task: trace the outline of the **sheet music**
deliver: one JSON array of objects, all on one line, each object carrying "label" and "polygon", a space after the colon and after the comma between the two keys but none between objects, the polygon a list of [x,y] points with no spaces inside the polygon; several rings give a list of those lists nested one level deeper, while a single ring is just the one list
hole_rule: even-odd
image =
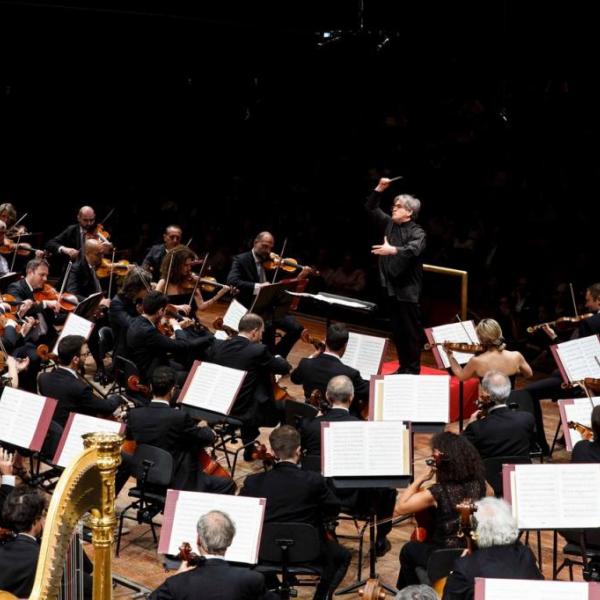
[{"label": "sheet music", "polygon": [[409,433],[404,423],[394,422],[371,422],[331,422],[322,424],[324,469],[322,474],[327,477],[368,476],[397,476],[410,474],[406,445],[406,441]]},{"label": "sheet music", "polygon": [[398,374],[383,377],[383,385],[376,387],[377,391],[382,390],[380,397],[375,399],[375,420],[388,421],[437,422],[447,423],[449,419],[450,377],[446,375],[442,376],[434,375],[419,375]]},{"label": "sheet music", "polygon": [[181,403],[221,413],[228,414],[246,374],[244,371],[207,362],[203,362],[194,370],[190,371],[182,395]]},{"label": "sheet music", "polygon": [[557,344],[557,352],[569,381],[575,381],[582,380],[587,377],[596,378],[600,378],[600,367],[596,361],[595,357],[600,358],[600,341],[597,335],[594,335],[565,342]]},{"label": "sheet music", "polygon": [[[162,529],[159,547],[159,552],[178,555],[180,545],[184,542],[188,542],[196,552],[197,531],[196,527],[199,517],[212,510],[218,510],[226,513],[232,520],[236,528],[236,532],[232,544],[224,555],[227,560],[251,564],[255,564],[258,559],[258,552],[264,516],[265,499],[239,496],[182,491],[169,490],[167,494],[165,513],[174,509],[173,525],[168,540],[163,540]],[[177,500],[173,507],[175,496]]]},{"label": "sheet music", "polygon": [[221,340],[225,340],[229,339],[229,337],[227,333],[225,331],[221,330],[217,330],[214,334],[215,339]]},{"label": "sheet music", "polygon": [[514,478],[513,512],[521,529],[546,529],[600,527],[600,496],[597,492],[600,485],[600,464],[543,464],[541,465],[515,465]]},{"label": "sheet music", "polygon": [[386,345],[387,339],[385,338],[361,334],[350,332],[347,347],[341,359],[343,363],[356,369],[360,372],[361,378],[366,380],[370,380],[371,376],[378,374],[381,364]]},{"label": "sheet music", "polygon": [[63,432],[64,444],[62,437],[58,447],[63,446],[59,456],[55,457],[54,463],[65,468],[82,452],[84,448],[82,436],[87,433],[102,432],[118,433],[121,431],[123,424],[118,422],[75,413],[71,413],[73,416],[69,429]]},{"label": "sheet music", "polygon": [[60,341],[67,335],[76,335],[81,336],[88,340],[89,337],[94,326],[94,323],[73,313],[69,313],[64,326],[60,334],[52,351],[54,354],[58,354],[58,346]]},{"label": "sheet music", "polygon": [[0,398],[0,440],[28,449],[33,440],[38,424],[46,403],[46,398],[32,393],[10,387],[5,387]]},{"label": "sheet music", "polygon": [[[592,406],[589,398],[577,398],[568,403],[561,400],[558,401],[564,409],[566,420],[563,429],[570,436],[571,448],[579,441],[583,439],[580,433],[573,429],[569,429],[567,425],[568,421],[574,421],[591,428],[591,418]],[[600,403],[600,397],[592,397],[592,404],[597,407]]]},{"label": "sheet music", "polygon": [[[479,339],[476,333],[473,320],[453,323],[431,328],[431,332],[435,343],[442,343],[447,341],[461,343],[479,343]],[[468,353],[454,352],[454,357],[460,365],[466,364],[473,356],[473,353]],[[437,346],[444,367],[448,368],[450,364],[448,357],[442,346]]]},{"label": "sheet music", "polygon": [[233,299],[230,304],[223,318],[223,325],[229,327],[237,332],[239,329],[239,322],[242,317],[248,312],[247,308],[237,301],[238,300]]},{"label": "sheet music", "polygon": [[490,579],[485,578],[484,596],[475,595],[476,600],[588,600],[589,594],[589,584],[585,582],[573,582],[545,580]]},{"label": "sheet music", "polygon": [[358,301],[354,301],[337,298],[333,298],[319,294],[312,294],[304,292],[291,292],[286,290],[286,293],[294,296],[307,297],[333,305],[339,305],[351,308],[366,309],[366,305]]}]

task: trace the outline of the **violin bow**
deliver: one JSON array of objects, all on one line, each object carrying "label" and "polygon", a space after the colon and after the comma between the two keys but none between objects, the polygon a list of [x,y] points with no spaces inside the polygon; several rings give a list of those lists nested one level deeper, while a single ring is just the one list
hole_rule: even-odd
[{"label": "violin bow", "polygon": [[104,225],[107,220],[111,217],[115,210],[115,207],[113,207],[107,214],[104,218],[105,219],[101,220],[99,224]]},{"label": "violin bow", "polygon": [[12,258],[11,264],[10,271],[13,271],[16,259],[18,249],[20,240],[21,238],[21,233],[19,232],[17,236],[17,240],[14,245],[13,257]]},{"label": "violin bow", "polygon": [[475,344],[478,343],[474,341],[471,336],[464,324],[459,314],[456,314],[456,318],[457,320],[461,325],[467,337],[467,338],[471,344]]},{"label": "violin bow", "polygon": [[167,291],[171,274],[174,256],[175,255],[175,251],[174,249],[170,251],[171,255],[165,284],[164,294],[168,295]]},{"label": "violin bow", "polygon": [[146,291],[151,292],[152,288],[148,281],[146,280],[145,271],[140,266],[136,265],[135,269],[143,284],[146,290]]},{"label": "violin bow", "polygon": [[280,267],[282,263],[285,251],[287,244],[287,236],[284,240],[280,256],[273,278],[272,283],[275,283]]},{"label": "violin bow", "polygon": [[569,283],[570,292],[574,310],[574,313],[575,317],[579,317],[578,313],[577,308],[574,291],[573,284]]},{"label": "violin bow", "polygon": [[108,296],[109,300],[111,298],[114,269],[114,265],[116,249],[117,248],[113,247],[111,262],[110,273],[108,291]]},{"label": "violin bow", "polygon": [[73,263],[70,259],[69,261],[62,283],[59,294],[58,295],[58,301],[60,301],[62,297],[71,269],[73,265]]},{"label": "violin bow", "polygon": [[190,237],[190,238],[186,244],[185,245],[185,246],[190,247],[191,242],[193,241],[193,237]]},{"label": "violin bow", "polygon": [[28,215],[28,213],[24,213],[11,227],[11,229],[15,229]]},{"label": "violin bow", "polygon": [[190,297],[188,304],[191,310],[192,303],[203,273],[209,254],[208,251],[205,255],[204,259],[201,266],[200,272],[197,278]]}]

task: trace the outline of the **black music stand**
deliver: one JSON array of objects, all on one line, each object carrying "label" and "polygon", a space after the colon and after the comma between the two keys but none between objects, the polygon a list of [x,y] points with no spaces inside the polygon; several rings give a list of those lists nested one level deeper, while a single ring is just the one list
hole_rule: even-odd
[{"label": "black music stand", "polygon": [[[393,488],[399,488],[408,487],[414,478],[411,474],[406,476],[372,477],[332,477],[330,480],[334,486],[341,489],[348,488],[378,488],[382,487]],[[352,593],[361,588],[366,584],[369,579],[378,579],[375,566],[376,560],[376,509],[374,499],[374,494],[370,494],[371,500],[369,510],[369,574],[368,579],[363,579],[352,584],[335,592],[336,596]],[[380,586],[393,595],[397,594],[398,590],[392,586],[388,585],[381,581],[378,582]],[[409,518],[413,515],[407,515],[398,519],[396,523]]]},{"label": "black music stand", "polygon": [[103,298],[103,292],[98,292],[92,294],[80,302],[77,306],[74,312],[77,315],[88,320],[92,321],[99,307],[100,303]]},{"label": "black music stand", "polygon": [[290,279],[271,284],[260,288],[258,293],[249,311],[267,318],[264,320],[275,320],[280,319],[287,315],[290,309],[294,296],[284,293],[287,291],[291,291],[295,290],[298,283],[298,279]]},{"label": "black music stand", "polygon": [[8,272],[0,278],[0,292],[4,292],[11,283],[18,280],[22,277],[19,273],[13,272]]}]

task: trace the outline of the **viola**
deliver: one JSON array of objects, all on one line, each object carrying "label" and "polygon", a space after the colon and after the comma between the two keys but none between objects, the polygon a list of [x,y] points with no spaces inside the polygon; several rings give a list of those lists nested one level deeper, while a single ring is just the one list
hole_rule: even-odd
[{"label": "viola", "polygon": [[255,442],[255,446],[251,453],[252,460],[261,460],[266,465],[273,465],[277,459],[274,455],[267,451],[265,444]]},{"label": "viola", "polygon": [[59,300],[60,309],[69,312],[73,312],[77,307],[79,303],[78,299],[72,294],[59,294],[56,289],[46,282],[40,290],[33,291],[33,295],[36,302],[51,301]]},{"label": "viola", "polygon": [[96,269],[96,276],[99,278],[105,278],[110,276],[112,272],[114,276],[118,276],[123,277],[127,275],[132,265],[126,260],[121,260],[117,262],[112,262],[105,258],[103,258],[100,265]]},{"label": "viola", "polygon": [[127,380],[126,384],[129,391],[136,393],[140,393],[146,397],[150,397],[150,390],[149,386],[140,383],[139,376],[135,375],[130,375]]},{"label": "viola", "polygon": [[311,405],[317,408],[323,414],[327,412],[331,409],[331,404],[329,400],[324,396],[320,389],[316,388],[311,392],[308,402]]},{"label": "viola", "polygon": [[297,260],[293,258],[284,258],[272,252],[270,254],[270,258],[262,263],[264,269],[269,270],[281,269],[282,271],[293,272],[303,269],[309,269],[311,274],[318,276],[319,272],[312,267],[299,264]]},{"label": "viola", "polygon": [[586,313],[582,315],[570,317],[561,317],[556,320],[531,326],[527,328],[527,333],[533,333],[547,326],[559,331],[568,331],[575,328],[582,321],[594,316],[594,313]]},{"label": "viola", "polygon": [[442,346],[446,350],[454,352],[471,353],[476,354],[481,353],[485,351],[485,347],[481,344],[472,343],[454,342],[444,341],[446,342],[438,342],[431,344],[425,344],[424,349],[429,350],[436,346]]},{"label": "viola", "polygon": [[317,338],[310,335],[308,329],[303,329],[301,336],[301,340],[306,343],[313,345],[317,351],[324,351],[326,347],[325,343],[321,340]]},{"label": "viola", "polygon": [[578,422],[572,421],[568,421],[568,427],[578,432],[584,440],[593,441],[594,437],[594,433],[592,428],[584,425]]},{"label": "viola", "polygon": [[282,403],[288,400],[293,400],[292,396],[288,392],[286,387],[280,385],[277,381],[274,374],[271,374],[271,381],[273,394],[273,398],[276,403]]},{"label": "viola", "polygon": [[487,417],[489,410],[496,404],[487,397],[483,397],[478,399],[476,403],[477,408],[479,412],[476,418],[479,420]]},{"label": "viola", "polygon": [[190,544],[187,542],[183,542],[179,548],[179,552],[177,556],[178,559],[186,562],[190,567],[194,567],[199,565],[203,561],[203,557],[194,552],[193,551]]},{"label": "viola", "polygon": [[39,344],[36,349],[36,353],[43,363],[48,363],[52,361],[56,361],[59,357],[57,355],[50,352],[49,347],[45,344]]}]

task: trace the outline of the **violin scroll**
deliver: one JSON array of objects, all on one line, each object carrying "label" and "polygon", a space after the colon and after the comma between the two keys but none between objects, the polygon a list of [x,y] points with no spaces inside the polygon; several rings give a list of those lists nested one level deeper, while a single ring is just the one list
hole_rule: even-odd
[{"label": "violin scroll", "polygon": [[187,562],[188,566],[193,567],[198,566],[202,561],[202,557],[193,551],[191,545],[187,542],[183,542],[179,548],[179,553],[177,558],[183,561]]},{"label": "violin scroll", "polygon": [[594,433],[593,429],[582,424],[578,422],[572,421],[568,421],[568,427],[578,432],[584,440],[592,441],[594,438]]},{"label": "violin scroll", "polygon": [[301,336],[301,340],[306,343],[313,345],[317,351],[323,352],[325,349],[325,342],[324,342],[318,338],[311,336],[307,328],[302,330]]}]

